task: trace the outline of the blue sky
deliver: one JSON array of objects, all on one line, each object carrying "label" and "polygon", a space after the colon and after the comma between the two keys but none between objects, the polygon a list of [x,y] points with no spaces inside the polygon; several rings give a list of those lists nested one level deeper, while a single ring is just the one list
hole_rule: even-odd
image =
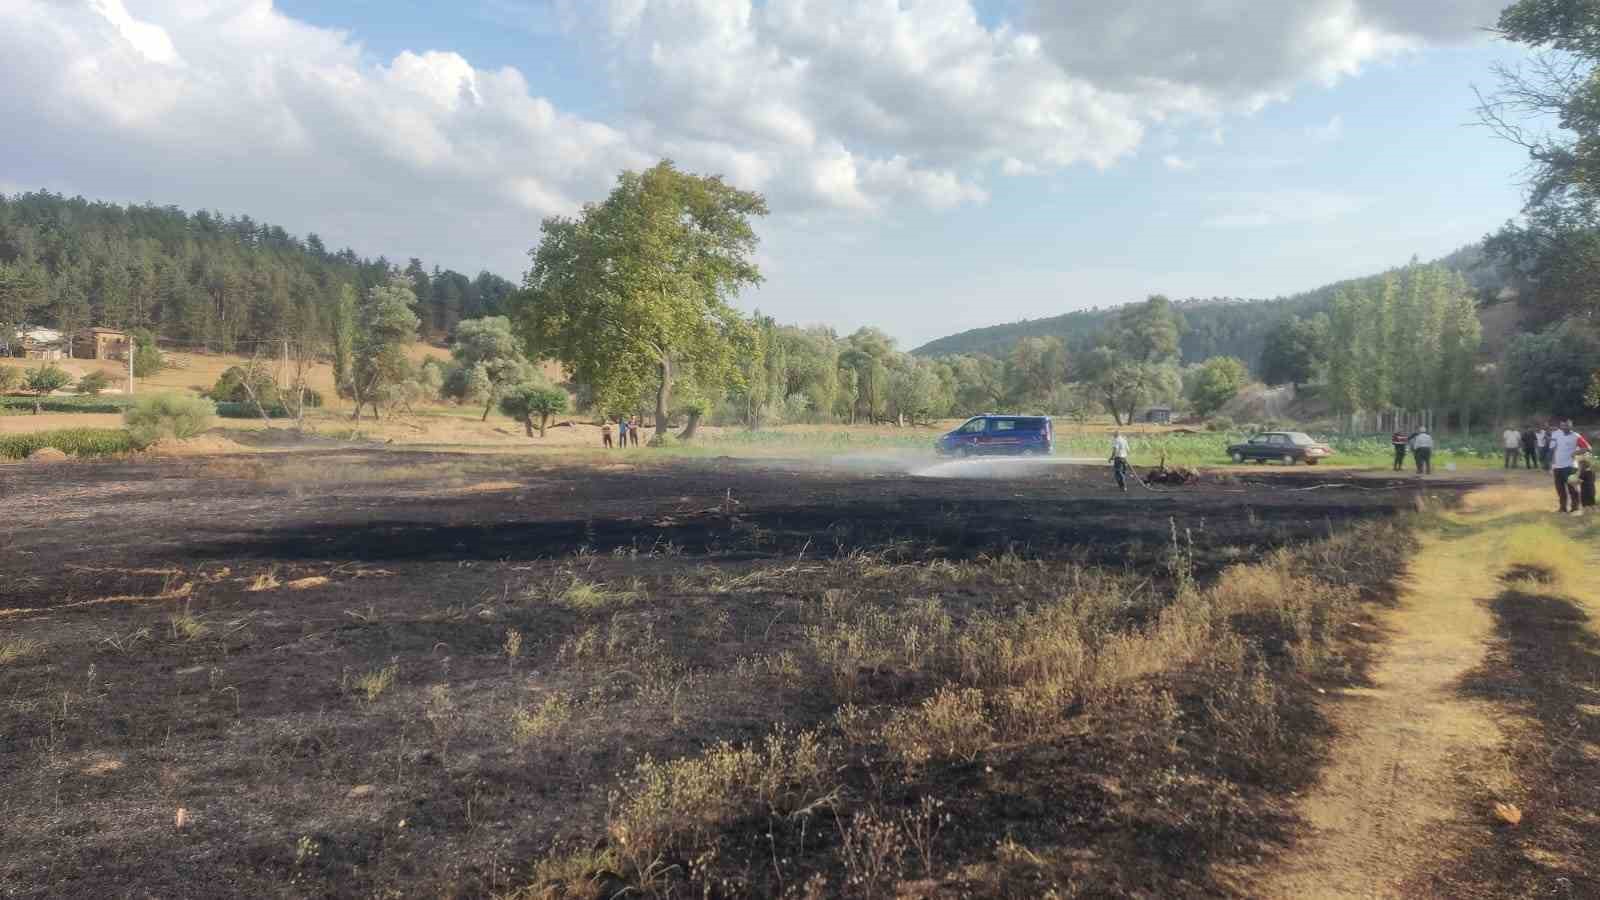
[{"label": "blue sky", "polygon": [[761,225],[766,284],[740,301],[787,321],[849,329],[878,324],[908,348],[958,329],[1140,299],[1146,294],[1274,296],[1444,253],[1480,237],[1518,211],[1520,154],[1471,124],[1474,84],[1492,85],[1491,65],[1520,56],[1479,31],[1496,16],[1497,0],[1237,0],[1208,4],[1139,0],[1105,4],[988,0],[465,0],[449,6],[405,0],[316,3],[299,0],[0,1],[0,79],[17,87],[0,95],[0,114],[16,125],[0,190],[46,188],[108,199],[241,211],[366,252],[519,278],[541,218],[603,195],[616,171],[665,157],[767,193],[774,213]]}]

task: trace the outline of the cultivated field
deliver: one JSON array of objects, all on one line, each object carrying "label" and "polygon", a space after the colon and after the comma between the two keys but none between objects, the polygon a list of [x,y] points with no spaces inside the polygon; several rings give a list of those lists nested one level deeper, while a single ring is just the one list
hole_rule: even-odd
[{"label": "cultivated field", "polygon": [[325,448],[287,453],[0,466],[5,515],[0,598],[0,880],[10,896],[614,896],[625,890],[663,896],[1200,896],[1228,890],[1228,866],[1272,857],[1289,845],[1291,793],[1312,783],[1326,736],[1316,692],[1361,682],[1372,629],[1362,626],[1386,601],[1412,540],[1396,514],[1450,498],[1458,486],[1257,468],[1175,492],[1116,493],[1103,468],[1042,464],[972,479],[931,478],[860,456],[834,462],[618,455],[581,460]]}]

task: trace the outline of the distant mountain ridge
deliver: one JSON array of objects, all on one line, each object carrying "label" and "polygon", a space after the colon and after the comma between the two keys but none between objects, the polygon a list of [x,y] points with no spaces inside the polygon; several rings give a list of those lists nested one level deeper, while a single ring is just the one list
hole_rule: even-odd
[{"label": "distant mountain ridge", "polygon": [[[1332,283],[1298,294],[1270,299],[1192,298],[1174,302],[1183,315],[1186,327],[1179,346],[1183,364],[1191,364],[1218,355],[1235,356],[1254,366],[1259,362],[1266,334],[1283,319],[1297,315],[1305,318],[1327,310],[1340,289],[1356,287],[1396,271],[1392,269],[1369,276]],[[1021,337],[1059,336],[1070,350],[1088,350],[1121,306],[1074,311],[1057,316],[971,329],[931,341],[911,351],[916,356],[930,357],[980,353],[1002,358]],[[1463,275],[1485,300],[1496,296],[1503,287],[1503,278],[1484,258],[1481,244],[1471,244],[1435,261]]]}]

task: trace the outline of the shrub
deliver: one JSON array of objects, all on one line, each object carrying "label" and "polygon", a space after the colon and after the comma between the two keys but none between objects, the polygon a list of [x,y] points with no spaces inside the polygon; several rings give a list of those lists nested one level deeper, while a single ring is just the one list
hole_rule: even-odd
[{"label": "shrub", "polygon": [[193,437],[208,429],[216,412],[215,404],[209,399],[170,394],[140,396],[133,406],[124,413],[124,421],[135,442],[141,446],[147,446],[167,437],[182,439]]},{"label": "shrub", "polygon": [[36,406],[43,412],[88,413],[121,413],[132,405],[132,398],[120,395],[106,396],[83,396],[52,396],[35,398],[17,397],[0,397],[0,410],[14,409],[30,411]]},{"label": "shrub", "polygon": [[0,393],[8,392],[15,389],[21,381],[21,376],[17,368],[10,366],[0,366]]},{"label": "shrub", "polygon": [[126,453],[138,449],[128,431],[120,429],[75,428],[25,434],[0,436],[0,458],[23,459],[39,448],[51,447],[74,456],[85,457]]},{"label": "shrub", "polygon": [[110,385],[110,378],[104,371],[94,370],[81,377],[77,382],[76,389],[79,394],[88,395],[97,395]]},{"label": "shrub", "polygon": [[146,330],[137,330],[130,335],[136,346],[133,363],[133,371],[136,378],[144,378],[157,374],[164,366],[164,359],[156,344],[154,335]]},{"label": "shrub", "polygon": [[1223,416],[1217,416],[1210,419],[1207,423],[1207,429],[1212,432],[1232,432],[1236,426],[1230,418]]},{"label": "shrub", "polygon": [[249,404],[253,396],[264,406],[270,407],[279,404],[279,392],[276,384],[267,373],[258,369],[253,373],[240,366],[231,366],[221,374],[209,392],[210,398],[216,401]]},{"label": "shrub", "polygon": [[244,419],[251,419],[260,418],[264,412],[267,418],[287,418],[291,416],[289,410],[280,405],[274,405],[268,406],[263,409],[257,409],[254,404],[247,402],[224,401],[215,403],[215,414],[221,418]]},{"label": "shrub", "polygon": [[64,370],[52,363],[29,371],[26,377],[26,389],[42,396],[64,388],[71,383],[71,376]]},{"label": "shrub", "polygon": [[539,420],[539,436],[545,436],[549,418],[566,411],[568,406],[567,394],[561,389],[546,385],[530,383],[524,383],[509,387],[499,401],[500,409],[502,413],[524,424],[528,437],[533,435],[533,419],[536,415]]}]

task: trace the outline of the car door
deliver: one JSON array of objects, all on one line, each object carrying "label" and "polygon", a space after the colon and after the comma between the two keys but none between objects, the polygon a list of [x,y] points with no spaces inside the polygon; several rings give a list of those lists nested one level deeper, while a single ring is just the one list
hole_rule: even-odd
[{"label": "car door", "polygon": [[1288,437],[1282,434],[1268,435],[1266,459],[1275,460],[1292,451],[1292,445]]},{"label": "car door", "polygon": [[1268,435],[1255,435],[1248,440],[1243,452],[1244,458],[1256,460],[1267,458],[1271,451],[1268,445]]},{"label": "car door", "polygon": [[983,440],[983,452],[987,454],[1004,454],[1016,452],[1020,446],[1020,436],[1015,419],[990,419]]},{"label": "car door", "polygon": [[974,418],[966,423],[957,430],[954,449],[958,452],[977,453],[982,451],[982,442],[986,428],[986,420],[979,418]]}]

